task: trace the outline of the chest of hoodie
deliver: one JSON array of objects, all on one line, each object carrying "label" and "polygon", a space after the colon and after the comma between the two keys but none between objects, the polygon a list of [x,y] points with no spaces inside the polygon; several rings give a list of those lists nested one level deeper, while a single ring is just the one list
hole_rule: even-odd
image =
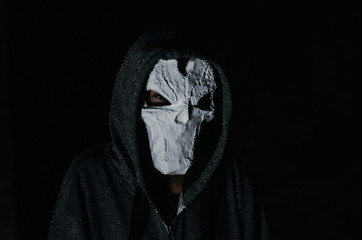
[{"label": "chest of hoodie", "polygon": [[[150,213],[144,227],[144,232],[139,235],[143,236],[139,239],[201,239],[201,222],[200,205],[200,201],[196,200],[187,208],[183,207],[180,211],[170,223],[166,224],[166,222],[161,215],[159,209],[155,207],[152,207],[149,209]],[[139,225],[139,230],[142,231],[142,227],[143,226]],[[133,223],[135,224],[143,224],[141,223]]]}]

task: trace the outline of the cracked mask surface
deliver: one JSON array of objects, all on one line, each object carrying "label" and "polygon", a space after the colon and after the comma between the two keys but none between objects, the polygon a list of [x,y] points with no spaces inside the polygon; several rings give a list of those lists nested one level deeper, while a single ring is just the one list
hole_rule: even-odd
[{"label": "cracked mask surface", "polygon": [[213,97],[216,85],[212,68],[206,61],[199,59],[192,59],[188,61],[184,70],[179,68],[178,60],[161,60],[160,59],[154,67],[149,77],[146,87],[147,91],[153,91],[159,93],[160,97],[166,101],[166,105],[149,104],[145,103],[141,111],[141,116],[145,124],[147,130],[153,164],[155,168],[165,175],[184,175],[191,165],[194,159],[194,153],[195,141],[198,136],[202,122],[207,122],[212,120],[214,116],[214,104]]}]

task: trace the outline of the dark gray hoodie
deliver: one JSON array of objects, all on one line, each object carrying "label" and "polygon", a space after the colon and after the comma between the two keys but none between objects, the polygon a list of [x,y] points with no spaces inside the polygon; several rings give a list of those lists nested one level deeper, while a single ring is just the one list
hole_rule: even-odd
[{"label": "dark gray hoodie", "polygon": [[[61,187],[49,232],[49,240],[64,239],[178,239],[269,239],[265,218],[260,204],[254,193],[252,186],[241,164],[240,159],[233,158],[228,142],[229,137],[228,133],[231,116],[231,99],[228,81],[220,65],[190,46],[188,41],[183,39],[175,32],[167,28],[154,27],[139,38],[131,48],[124,60],[115,82],[109,121],[112,140],[78,155],[71,165]],[[149,74],[159,59],[197,58],[210,62],[218,78],[218,89],[216,93],[215,119],[201,128],[200,136],[197,143],[194,163],[185,175],[182,193],[182,211],[170,221],[166,221],[164,216],[160,211],[165,210],[160,199],[167,198],[167,194],[163,194],[163,176],[155,170],[151,162],[146,133],[140,114],[145,95],[145,83]]]}]

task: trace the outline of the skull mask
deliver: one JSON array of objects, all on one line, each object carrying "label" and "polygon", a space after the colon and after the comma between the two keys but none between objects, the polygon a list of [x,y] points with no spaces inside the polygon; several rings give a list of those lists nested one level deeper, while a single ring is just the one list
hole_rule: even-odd
[{"label": "skull mask", "polygon": [[[148,94],[147,99],[141,111],[141,116],[145,124],[147,130],[153,164],[155,168],[165,175],[185,174],[188,169],[192,164],[194,157],[194,145],[199,133],[202,122],[208,122],[212,120],[214,116],[214,108],[213,95],[216,88],[216,84],[212,68],[206,61],[199,59],[192,59],[188,61],[184,70],[179,68],[180,64],[179,60],[161,60],[160,59],[154,67],[149,77],[146,87]],[[152,101],[153,97],[157,101]]]}]

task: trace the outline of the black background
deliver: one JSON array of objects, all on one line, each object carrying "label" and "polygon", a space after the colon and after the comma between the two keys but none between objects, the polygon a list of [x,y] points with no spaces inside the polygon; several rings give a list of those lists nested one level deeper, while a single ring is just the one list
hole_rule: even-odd
[{"label": "black background", "polygon": [[37,1],[15,0],[1,3],[1,95],[2,105],[1,127],[3,146],[0,169],[1,179],[0,239],[45,239],[60,185],[68,166],[76,154],[110,139],[108,131],[108,116],[114,79],[128,49],[137,37],[156,22],[174,21],[187,24],[206,40],[205,45],[218,55],[230,79],[234,101],[234,143],[240,150],[240,158],[244,161],[257,190],[263,200],[273,239],[361,239],[361,154],[360,87],[362,65],[361,52],[361,16],[357,7],[346,3],[269,3],[261,1],[246,3],[220,1],[216,3],[184,1],[160,3],[148,1],[91,2]]}]

